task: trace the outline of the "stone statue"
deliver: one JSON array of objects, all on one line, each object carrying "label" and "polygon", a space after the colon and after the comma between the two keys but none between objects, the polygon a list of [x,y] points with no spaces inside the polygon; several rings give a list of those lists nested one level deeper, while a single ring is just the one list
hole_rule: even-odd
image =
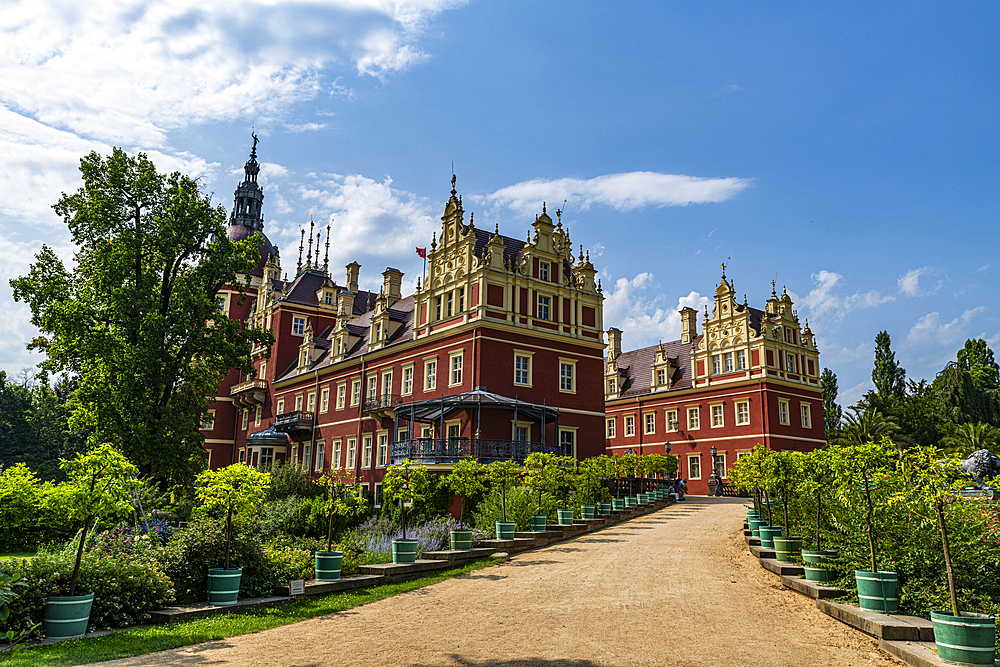
[{"label": "stone statue", "polygon": [[998,474],[1000,474],[1000,459],[988,450],[981,449],[974,452],[959,465],[958,469],[971,475],[976,482],[983,488],[987,486],[986,481],[991,479]]}]

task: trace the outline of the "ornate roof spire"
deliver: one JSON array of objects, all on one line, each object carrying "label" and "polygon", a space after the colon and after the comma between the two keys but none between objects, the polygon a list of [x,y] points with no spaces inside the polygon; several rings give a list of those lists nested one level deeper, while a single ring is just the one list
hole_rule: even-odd
[{"label": "ornate roof spire", "polygon": [[457,179],[457,178],[453,171],[453,173],[451,181],[452,188],[450,192],[450,193],[453,197],[457,195],[456,185]]},{"label": "ornate roof spire", "polygon": [[232,226],[242,226],[249,227],[257,231],[263,231],[263,222],[262,205],[264,196],[257,180],[260,169],[256,154],[256,147],[259,140],[256,134],[252,132],[253,146],[244,168],[245,176],[234,192],[234,206],[228,223]]},{"label": "ornate roof spire", "polygon": [[330,241],[330,228],[332,224],[333,219],[331,217],[331,223],[328,223],[327,230],[323,268],[323,273],[328,273],[328,260]]},{"label": "ornate roof spire", "polygon": [[296,275],[301,274],[302,266],[302,258],[305,230],[303,229],[301,230],[300,239],[299,254],[298,258]]},{"label": "ornate roof spire", "polygon": [[305,267],[308,271],[308,269],[312,268],[312,245],[313,243],[312,234],[314,227],[314,223],[311,219],[310,224],[307,258]]}]

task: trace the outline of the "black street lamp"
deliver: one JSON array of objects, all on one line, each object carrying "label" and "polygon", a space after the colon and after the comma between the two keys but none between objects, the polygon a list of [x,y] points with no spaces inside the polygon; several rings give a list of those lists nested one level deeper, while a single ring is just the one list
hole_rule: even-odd
[{"label": "black street lamp", "polygon": [[665,453],[669,454],[671,450],[671,445],[668,441],[665,445]]}]

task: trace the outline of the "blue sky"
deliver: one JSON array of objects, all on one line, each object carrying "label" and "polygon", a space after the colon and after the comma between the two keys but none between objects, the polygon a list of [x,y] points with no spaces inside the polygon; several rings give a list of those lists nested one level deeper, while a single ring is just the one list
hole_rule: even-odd
[{"label": "blue sky", "polygon": [[854,402],[869,385],[874,335],[886,328],[910,377],[931,378],[969,337],[983,336],[997,349],[1000,339],[997,267],[999,7],[996,3],[705,3],[463,2],[451,0],[156,3],[130,0],[79,2],[7,2],[0,18],[0,301],[0,368],[15,372],[39,359],[24,349],[33,334],[24,305],[13,303],[7,279],[23,274],[43,241],[70,259],[67,231],[49,207],[62,192],[78,188],[78,157],[115,146],[145,151],[164,169],[198,174],[217,200],[229,206],[256,125],[264,170],[266,232],[292,268],[301,224],[334,220],[333,267],[360,261],[363,285],[375,286],[386,265],[399,267],[412,284],[421,268],[412,247],[428,244],[448,194],[453,160],[460,190],[477,223],[523,237],[544,199],[551,212],[564,201],[573,241],[589,250],[605,287],[605,323],[623,328],[626,350],[679,336],[678,306],[705,304],[727,259],[738,292],[761,308],[774,279],[786,286],[819,338],[821,362],[839,374],[843,403]]}]

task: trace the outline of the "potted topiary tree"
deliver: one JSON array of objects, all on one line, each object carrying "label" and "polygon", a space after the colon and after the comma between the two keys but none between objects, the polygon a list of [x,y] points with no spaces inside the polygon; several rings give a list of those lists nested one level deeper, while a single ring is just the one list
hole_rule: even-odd
[{"label": "potted topiary tree", "polygon": [[802,546],[802,538],[798,536],[792,536],[788,509],[790,497],[798,485],[801,475],[803,453],[795,451],[786,450],[773,453],[769,458],[767,472],[770,486],[781,500],[783,511],[783,532],[773,536],[772,540],[774,544],[776,559],[781,562],[791,562],[800,555]]},{"label": "potted topiary tree", "polygon": [[226,519],[226,542],[223,566],[208,569],[208,603],[220,605],[231,605],[237,603],[242,575],[242,567],[231,567],[231,550],[234,515],[251,512],[262,502],[270,485],[271,475],[244,464],[238,463],[224,468],[203,471],[196,479],[196,494],[205,512],[224,512]]},{"label": "potted topiary tree", "polygon": [[[582,500],[581,510],[583,514],[583,508],[589,505],[594,507],[595,511],[603,515],[609,515],[611,511],[610,495],[604,483],[607,476],[608,458],[604,455],[585,459],[579,462],[573,482],[576,488],[577,496]],[[583,518],[589,518],[585,512]]]},{"label": "potted topiary tree", "polygon": [[881,492],[880,487],[887,487],[897,454],[894,445],[883,436],[882,441],[837,447],[833,452],[835,456],[835,487],[839,496],[846,502],[854,504],[859,494],[863,502],[871,571],[855,570],[860,606],[865,610],[883,613],[896,613],[898,606],[897,594],[898,578],[895,572],[878,570],[875,534],[875,504],[872,491]]},{"label": "potted topiary tree", "polygon": [[326,494],[322,506],[328,518],[327,545],[325,551],[316,551],[315,556],[315,578],[319,581],[335,581],[340,579],[343,560],[343,551],[332,550],[335,518],[339,516],[346,519],[363,515],[367,509],[367,502],[361,494],[358,486],[354,484],[350,472],[331,468],[325,470],[319,481],[326,487]]},{"label": "potted topiary tree", "polygon": [[802,472],[799,484],[799,492],[804,496],[810,496],[814,498],[816,505],[814,533],[814,549],[802,549],[801,556],[804,563],[804,573],[807,580],[819,582],[826,582],[833,580],[833,571],[828,562],[839,554],[836,549],[821,549],[823,506],[824,496],[829,490],[834,478],[834,466],[833,461],[836,449],[825,448],[815,450],[802,457]]},{"label": "potted topiary tree", "polygon": [[94,599],[94,593],[77,595],[77,587],[83,555],[88,534],[97,521],[125,514],[131,510],[132,492],[138,488],[138,469],[111,444],[99,444],[87,453],[78,453],[72,460],[61,460],[60,467],[66,473],[70,490],[68,506],[74,520],[82,521],[73,571],[69,586],[68,596],[49,596],[43,615],[45,633],[48,638],[81,637],[86,632]]},{"label": "potted topiary tree", "polygon": [[501,491],[502,520],[495,522],[496,538],[502,540],[510,540],[514,538],[515,522],[507,520],[507,490],[521,478],[522,472],[517,463],[509,460],[505,461],[497,461],[486,466],[488,479],[492,487]]},{"label": "potted topiary tree", "polygon": [[394,563],[413,563],[418,558],[419,540],[406,538],[406,507],[412,503],[425,501],[430,493],[430,481],[428,477],[426,467],[407,459],[398,464],[390,466],[383,480],[383,496],[390,503],[398,502],[401,510],[402,538],[392,540],[392,555]]},{"label": "potted topiary tree", "polygon": [[473,530],[465,527],[464,521],[469,499],[485,489],[483,478],[485,474],[485,468],[476,458],[466,457],[455,463],[452,472],[445,477],[445,483],[452,492],[462,497],[462,509],[460,515],[460,522],[463,527],[450,530],[451,546],[453,550],[468,550],[472,548],[473,542]]},{"label": "potted topiary tree", "polygon": [[[543,452],[533,452],[525,459],[526,481],[531,492],[537,495],[537,505],[534,513],[530,518],[530,527],[533,532],[543,532],[547,529],[548,512],[543,501],[546,494],[561,505],[563,500],[561,493],[570,480],[570,470],[566,467],[567,463],[566,458]],[[559,523],[563,523],[563,519],[568,513],[569,519],[568,523],[572,523],[573,509],[559,508],[556,512],[560,518]]]},{"label": "potted topiary tree", "polygon": [[996,648],[995,619],[992,615],[960,611],[955,579],[947,521],[948,508],[961,497],[960,492],[967,480],[958,470],[961,460],[958,456],[942,457],[936,449],[931,447],[915,447],[904,451],[900,474],[904,481],[894,501],[928,512],[930,519],[938,524],[951,606],[951,610],[931,610],[930,614],[939,657],[944,660],[963,664],[992,665]]}]

